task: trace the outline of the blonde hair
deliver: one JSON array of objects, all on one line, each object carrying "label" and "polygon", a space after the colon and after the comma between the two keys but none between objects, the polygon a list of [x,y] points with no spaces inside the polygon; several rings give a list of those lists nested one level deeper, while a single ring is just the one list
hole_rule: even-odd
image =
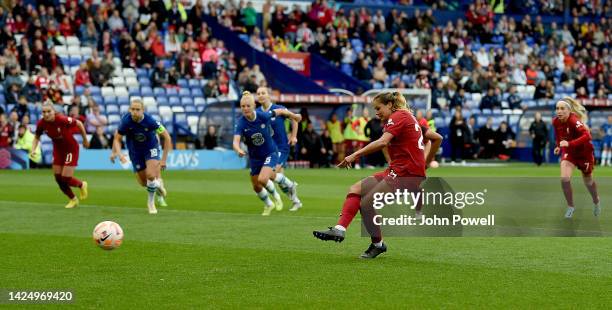
[{"label": "blonde hair", "polygon": [[255,101],[255,100],[253,96],[250,92],[251,91],[243,91],[241,100],[239,101],[242,102],[244,100],[248,100],[250,104],[252,102],[254,105]]},{"label": "blonde hair", "polygon": [[135,98],[131,100],[130,105],[134,103],[139,103],[143,109],[145,108],[143,100],[139,98]]},{"label": "blonde hair", "polygon": [[391,111],[396,111],[401,109],[410,110],[405,98],[402,94],[397,91],[391,92],[384,92],[380,93],[374,97],[372,103],[375,104],[378,102],[385,104],[392,103]]},{"label": "blonde hair", "polygon": [[582,105],[576,100],[570,97],[565,97],[560,100],[560,102],[566,103],[569,107],[571,112],[575,113],[579,118],[585,126],[588,119],[586,108]]}]

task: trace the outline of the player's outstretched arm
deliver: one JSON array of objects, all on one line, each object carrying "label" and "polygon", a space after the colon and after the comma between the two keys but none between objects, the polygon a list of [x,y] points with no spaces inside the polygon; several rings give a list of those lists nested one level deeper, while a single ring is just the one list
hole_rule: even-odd
[{"label": "player's outstretched arm", "polygon": [[246,152],[240,148],[240,144],[241,136],[239,135],[234,135],[233,144],[233,149],[240,157],[244,157],[246,154]]},{"label": "player's outstretched arm", "polygon": [[425,134],[425,138],[429,139],[431,143],[429,148],[425,153],[425,160],[427,167],[429,164],[434,158],[442,142],[443,138],[441,135],[432,130],[427,130]]},{"label": "player's outstretched arm", "polygon": [[393,137],[394,136],[386,131],[379,139],[370,143],[363,148],[344,158],[342,162],[338,164],[338,167],[351,167],[353,162],[360,157],[366,155],[379,151],[386,147],[390,142]]},{"label": "player's outstretched arm", "polygon": [[293,146],[297,143],[298,124],[298,122],[292,119],[291,120],[291,133],[289,137],[289,144]]},{"label": "player's outstretched arm", "polygon": [[32,150],[30,154],[33,159],[35,157],[38,145],[39,145],[40,137],[38,134],[35,134],[32,144]]},{"label": "player's outstretched arm", "polygon": [[87,138],[87,134],[84,126],[82,122],[78,120],[76,120],[76,125],[78,128],[83,139],[83,147],[88,148],[89,148],[90,144],[88,139]]},{"label": "player's outstretched arm", "polygon": [[286,109],[274,109],[273,111],[276,115],[283,116],[287,117],[294,121],[299,122],[301,121],[301,115],[297,114],[294,113]]},{"label": "player's outstretched arm", "polygon": [[173,150],[172,149],[172,141],[170,136],[167,130],[164,130],[164,131],[160,133],[160,135],[163,140],[163,144],[162,148],[163,148],[162,156],[160,164],[162,169],[166,169],[166,164],[169,151]]},{"label": "player's outstretched arm", "polygon": [[123,135],[122,135],[117,132],[115,132],[115,133],[112,145],[112,151],[110,159],[112,163],[114,163],[117,156],[119,156],[120,160],[122,163],[126,161],[124,157],[121,153],[121,142],[123,138]]}]

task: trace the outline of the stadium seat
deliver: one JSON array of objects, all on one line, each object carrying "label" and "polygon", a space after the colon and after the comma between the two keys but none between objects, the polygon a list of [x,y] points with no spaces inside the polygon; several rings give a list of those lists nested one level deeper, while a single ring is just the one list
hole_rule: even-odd
[{"label": "stadium seat", "polygon": [[[192,96],[191,94],[191,90],[190,92],[189,88],[181,88],[179,91],[179,96],[182,97],[190,97]],[[171,95],[170,93],[169,95]]]},{"label": "stadium seat", "polygon": [[62,96],[62,100],[64,103],[68,103],[72,102],[73,96],[69,95],[65,95],[67,96]]},{"label": "stadium seat", "polygon": [[169,104],[173,106],[176,105],[180,105],[180,99],[177,97],[168,97],[169,101]]},{"label": "stadium seat", "polygon": [[108,120],[109,124],[115,125],[119,123],[121,118],[119,114],[117,113],[113,114],[108,114]]},{"label": "stadium seat", "polygon": [[138,81],[141,86],[147,86],[151,87],[152,84],[149,78],[147,77],[140,77],[142,78],[138,78]]},{"label": "stadium seat", "polygon": [[102,104],[103,102],[103,97],[100,95],[92,95],[91,97],[93,101],[97,104]]},{"label": "stadium seat", "polygon": [[179,91],[175,88],[167,88],[166,90],[166,94],[169,96],[177,96],[179,95]]},{"label": "stadium seat", "polygon": [[74,45],[72,46],[68,46],[67,48],[67,52],[69,56],[78,56],[82,57],[81,51],[79,46]]},{"label": "stadium seat", "polygon": [[129,105],[130,103],[129,97],[121,96],[123,97],[118,97],[117,100],[117,104],[122,105]]},{"label": "stadium seat", "polygon": [[69,46],[80,46],[80,40],[75,36],[69,36],[65,38],[66,40],[66,44]]},{"label": "stadium seat", "polygon": [[194,100],[194,104],[197,106],[202,106],[206,105],[206,100],[202,97],[196,97]]},{"label": "stadium seat", "polygon": [[199,88],[193,88],[192,90],[191,88],[191,93],[192,97],[202,97],[204,96],[202,90]]},{"label": "stadium seat", "polygon": [[114,104],[109,104],[111,105],[106,105],[106,113],[109,114],[119,114],[120,112],[119,106]]},{"label": "stadium seat", "polygon": [[101,88],[101,95],[105,97],[108,96],[114,96],[115,94],[113,87],[110,87],[106,86]]},{"label": "stadium seat", "polygon": [[140,90],[140,95],[143,96],[153,96],[154,94],[152,88],[148,86],[142,86]]},{"label": "stadium seat", "polygon": [[184,107],[186,112],[193,113],[197,112],[197,110],[196,106],[192,105],[188,105]]},{"label": "stadium seat", "polygon": [[160,96],[156,97],[156,98],[158,105],[169,105],[169,104],[168,100],[166,96]]},{"label": "stadium seat", "polygon": [[145,107],[156,105],[158,105],[157,101],[156,103],[156,98],[152,97],[143,97],[143,99],[142,100]]},{"label": "stadium seat", "polygon": [[129,87],[128,90],[129,95],[132,96],[140,96],[141,94],[140,88],[136,87]]},{"label": "stadium seat", "polygon": [[84,47],[80,47],[80,53],[83,58],[83,59],[87,59],[91,58],[93,54],[93,50],[91,47],[83,46]]},{"label": "stadium seat", "polygon": [[164,88],[159,87],[155,87],[153,90],[153,93],[155,96],[166,95],[166,92]]},{"label": "stadium seat", "polygon": [[131,68],[123,68],[122,73],[123,71],[123,76],[127,78],[128,77],[132,77],[136,78],[137,76],[137,74],[135,70]]},{"label": "stadium seat", "polygon": [[181,103],[183,106],[190,105],[194,105],[193,99],[190,97],[182,97],[181,99]]},{"label": "stadium seat", "polygon": [[120,109],[119,110],[121,115],[125,114],[129,112],[129,105],[119,105]]},{"label": "stadium seat", "polygon": [[158,106],[154,105],[150,105],[152,106],[146,106],[146,112],[150,114],[158,114]]},{"label": "stadium seat", "polygon": [[124,86],[122,87],[115,87],[114,90],[114,94],[119,97],[128,97],[129,95],[128,89]]},{"label": "stadium seat", "polygon": [[126,84],[126,83],[123,77],[116,76],[118,77],[113,77],[111,83],[116,87],[125,86]]},{"label": "stadium seat", "polygon": [[117,98],[114,96],[105,96],[104,98],[103,96],[104,105],[116,105],[117,103]]},{"label": "stadium seat", "polygon": [[137,81],[136,77],[125,77],[125,85],[128,87],[137,87],[139,86],[138,79]]},{"label": "stadium seat", "polygon": [[188,88],[189,86],[188,80],[186,79],[179,79],[177,83],[177,85],[181,88]]},{"label": "stadium seat", "polygon": [[[184,107],[180,106],[172,106],[171,108],[172,112],[178,113],[182,113],[185,112]],[[184,115],[183,113],[182,115]]]},{"label": "stadium seat", "polygon": [[69,63],[71,67],[78,66],[81,64],[82,59],[80,55],[80,54],[78,55],[71,55],[70,57],[70,61]]},{"label": "stadium seat", "polygon": [[190,127],[195,126],[197,126],[199,121],[199,117],[197,116],[188,116],[187,118],[187,122]]},{"label": "stadium seat", "polygon": [[167,118],[171,118],[172,116],[172,111],[170,107],[166,106],[158,106],[159,114],[162,118],[166,119]]},{"label": "stadium seat", "polygon": [[196,79],[190,79],[189,82],[189,86],[190,88],[199,87],[197,88],[201,87],[200,81]]}]

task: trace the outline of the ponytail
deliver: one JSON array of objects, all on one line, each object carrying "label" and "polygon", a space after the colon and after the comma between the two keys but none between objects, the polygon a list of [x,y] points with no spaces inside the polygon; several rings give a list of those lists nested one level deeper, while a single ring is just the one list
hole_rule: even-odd
[{"label": "ponytail", "polygon": [[586,108],[582,105],[576,100],[570,97],[564,97],[564,98],[559,101],[561,101],[566,103],[569,105],[571,112],[575,113],[584,125],[586,126],[588,119]]}]

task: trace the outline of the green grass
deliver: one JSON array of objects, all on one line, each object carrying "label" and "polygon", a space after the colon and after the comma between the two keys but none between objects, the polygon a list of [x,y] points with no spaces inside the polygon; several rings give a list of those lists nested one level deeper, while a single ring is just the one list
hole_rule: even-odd
[{"label": "green grass", "polygon": [[[247,171],[172,171],[164,173],[171,207],[152,217],[146,213],[146,194],[129,172],[78,171],[76,176],[90,183],[90,198],[77,209],[63,209],[66,200],[57,187],[49,170],[33,171],[0,171],[0,289],[72,289],[75,293],[75,306],[82,308],[267,308],[534,308],[607,308],[612,302],[612,249],[609,238],[500,237],[496,238],[457,238],[385,237],[390,249],[377,260],[365,261],[357,258],[370,241],[361,237],[357,221],[350,229],[346,241],[340,244],[322,242],[313,238],[311,232],[335,223],[348,186],[373,171],[313,170],[291,170],[286,174],[300,183],[299,192],[305,207],[296,214],[283,211],[266,218],[260,217],[261,203],[251,191]],[[431,176],[480,177],[503,176],[559,176],[558,165],[535,169],[525,164],[498,168],[446,167],[430,171]],[[92,227],[102,220],[114,220],[124,228],[124,244],[115,251],[102,251],[91,242]],[[587,199],[581,182],[574,178],[575,199]],[[612,169],[597,168],[596,177],[602,180],[612,176]],[[600,192],[610,193],[610,187],[599,187]]]}]

